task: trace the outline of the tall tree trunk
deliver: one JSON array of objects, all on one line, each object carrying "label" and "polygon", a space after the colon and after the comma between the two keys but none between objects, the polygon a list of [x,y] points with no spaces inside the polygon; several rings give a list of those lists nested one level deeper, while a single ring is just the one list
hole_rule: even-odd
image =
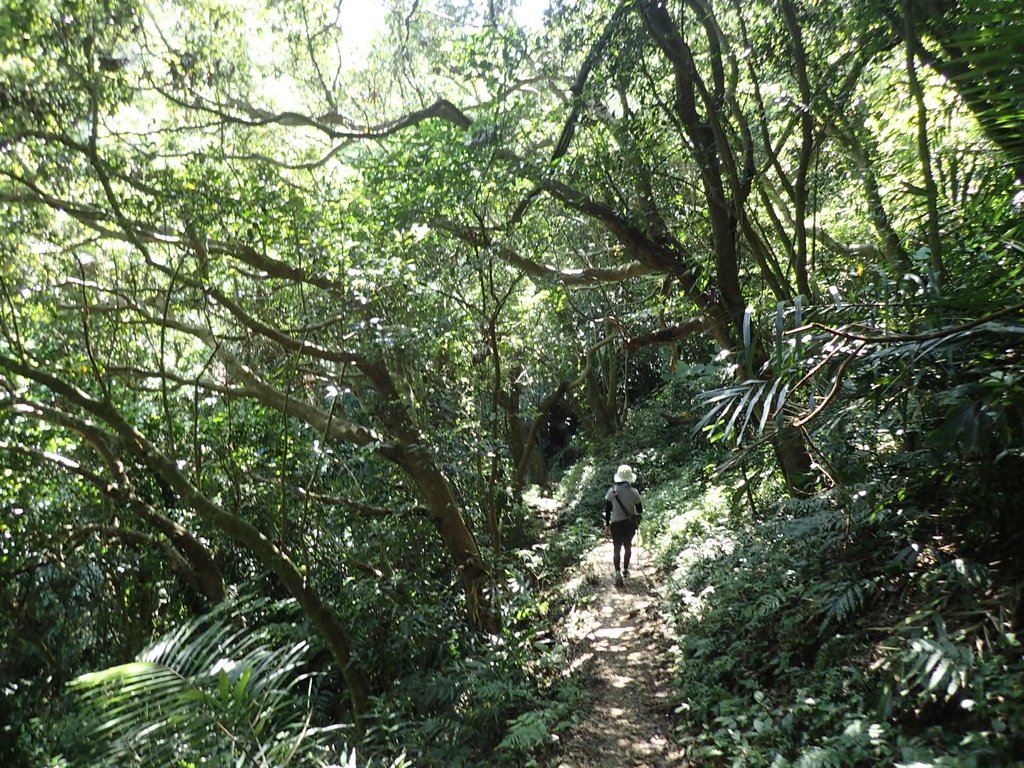
[{"label": "tall tree trunk", "polygon": [[812,466],[812,461],[801,431],[790,424],[784,424],[775,435],[773,446],[780,469],[790,491],[799,496],[810,495],[814,490],[817,478]]},{"label": "tall tree trunk", "polygon": [[782,0],[783,12],[793,45],[794,59],[801,102],[798,106],[801,140],[795,182],[793,186],[794,219],[796,239],[796,245],[794,269],[796,276],[798,293],[812,299],[808,270],[808,246],[807,229],[808,201],[809,196],[808,181],[814,146],[814,122],[812,110],[812,95],[807,70],[806,54],[801,29],[792,0]]},{"label": "tall tree trunk", "polygon": [[[701,0],[689,0],[707,34],[712,80],[710,84],[702,78],[691,48],[670,16],[664,3],[656,0],[639,0],[638,6],[656,43],[672,66],[675,85],[674,110],[689,141],[701,180],[712,233],[719,298],[734,338],[742,334],[745,302],[739,280],[739,212],[749,192],[753,174],[752,151],[747,130],[740,130],[748,143],[741,163],[730,146],[728,133],[720,122],[727,95],[722,37],[711,8]],[[789,487],[797,494],[806,493],[813,479],[811,458],[801,433],[793,427],[783,427],[775,443],[777,460]],[[812,146],[813,138],[805,136],[805,150]],[[805,274],[803,290],[809,291]],[[804,122],[805,134],[811,123]],[[742,176],[738,170],[742,163],[744,170]]]},{"label": "tall tree trunk", "polygon": [[[915,3],[908,8],[918,16],[908,19],[906,4],[900,3],[905,19],[902,24],[892,14],[886,13],[896,31],[905,37],[905,45],[912,46],[914,55],[943,76],[975,116],[986,137],[1004,152],[1019,186],[1024,186],[1024,129],[1019,101],[1015,96],[1021,92],[1022,72],[1019,63],[1019,28],[1020,8],[1019,0],[993,0],[983,3]],[[940,46],[941,54],[925,47],[916,30],[925,25],[929,35]]]},{"label": "tall tree trunk", "polygon": [[[653,37],[673,68],[675,87],[674,109],[690,143],[701,180],[711,228],[719,299],[733,333],[738,333],[742,325],[745,303],[739,281],[738,254],[738,218],[735,206],[743,204],[728,191],[723,176],[722,157],[719,150],[718,137],[724,133],[714,125],[716,104],[703,104],[707,116],[701,117],[699,99],[719,101],[725,96],[716,89],[713,97],[699,74],[692,51],[672,20],[664,4],[650,0],[642,0],[639,5]],[[717,72],[721,67],[721,54],[715,43],[711,58],[719,57],[713,65]]]},{"label": "tall tree trunk", "polygon": [[882,243],[881,249],[890,264],[896,269],[908,270],[913,266],[900,239],[893,226],[880,191],[880,186],[874,168],[874,162],[867,148],[854,134],[852,129],[838,129],[837,135],[843,145],[847,147],[855,163],[857,172],[861,179],[868,205],[868,214],[874,228]]}]

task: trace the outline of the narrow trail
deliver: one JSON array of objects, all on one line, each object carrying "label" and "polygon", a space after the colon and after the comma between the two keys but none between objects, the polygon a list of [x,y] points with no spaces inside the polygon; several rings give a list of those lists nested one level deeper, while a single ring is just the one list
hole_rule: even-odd
[{"label": "narrow trail", "polygon": [[570,732],[562,737],[548,768],[671,768],[691,765],[674,742],[671,695],[671,635],[663,617],[662,600],[651,578],[654,574],[643,547],[634,545],[632,576],[621,589],[612,585],[612,546],[610,540],[592,550],[570,574],[565,593],[575,596],[575,605],[567,615],[561,630],[567,641],[571,673],[588,689],[591,699],[589,708]]}]

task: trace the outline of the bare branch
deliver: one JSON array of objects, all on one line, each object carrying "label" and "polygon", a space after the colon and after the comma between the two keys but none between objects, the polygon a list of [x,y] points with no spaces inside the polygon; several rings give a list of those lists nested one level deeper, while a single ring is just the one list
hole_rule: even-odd
[{"label": "bare branch", "polygon": [[545,281],[558,283],[565,286],[580,286],[620,282],[650,274],[656,271],[649,266],[635,261],[617,267],[561,270],[548,265],[543,265],[520,256],[511,248],[500,248],[498,252],[499,256],[513,266],[531,276]]},{"label": "bare branch", "polygon": [[705,318],[694,318],[685,322],[627,339],[624,348],[632,350],[648,346],[672,344],[696,334],[705,332],[709,321]]},{"label": "bare branch", "polygon": [[308,127],[323,133],[333,139],[382,139],[429,120],[438,119],[464,129],[472,124],[472,119],[448,100],[440,98],[427,107],[409,113],[393,120],[374,125],[358,125],[353,119],[338,112],[331,112],[310,116],[292,111],[273,112],[236,100],[227,105],[238,112],[230,112],[221,105],[199,98],[194,102],[187,102],[167,91],[160,91],[165,97],[184,108],[203,111],[215,115],[227,123],[255,127],[278,125],[288,127]]}]

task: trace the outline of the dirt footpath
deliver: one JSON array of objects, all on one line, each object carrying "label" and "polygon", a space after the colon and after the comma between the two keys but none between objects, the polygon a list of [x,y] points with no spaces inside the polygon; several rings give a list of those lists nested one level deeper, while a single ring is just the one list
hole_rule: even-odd
[{"label": "dirt footpath", "polygon": [[662,618],[661,601],[655,587],[653,569],[646,561],[647,552],[634,545],[631,576],[622,588],[613,587],[610,540],[594,549],[572,574],[565,593],[577,596],[561,630],[567,641],[572,673],[591,693],[591,705],[578,724],[561,739],[549,768],[671,768],[690,765],[674,743],[672,718],[670,633]]}]

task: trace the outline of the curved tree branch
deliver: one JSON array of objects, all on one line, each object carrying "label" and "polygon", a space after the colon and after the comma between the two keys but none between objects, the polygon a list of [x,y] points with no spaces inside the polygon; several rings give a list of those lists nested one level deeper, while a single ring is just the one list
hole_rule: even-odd
[{"label": "curved tree branch", "polygon": [[668,344],[672,344],[698,333],[702,333],[706,330],[708,322],[706,318],[693,318],[684,322],[627,339],[624,347],[631,350],[649,346]]},{"label": "curved tree branch", "polygon": [[617,267],[562,270],[524,258],[509,248],[499,248],[498,255],[511,265],[532,277],[548,282],[556,283],[569,287],[621,282],[654,273],[653,268],[638,261],[630,262]]}]

